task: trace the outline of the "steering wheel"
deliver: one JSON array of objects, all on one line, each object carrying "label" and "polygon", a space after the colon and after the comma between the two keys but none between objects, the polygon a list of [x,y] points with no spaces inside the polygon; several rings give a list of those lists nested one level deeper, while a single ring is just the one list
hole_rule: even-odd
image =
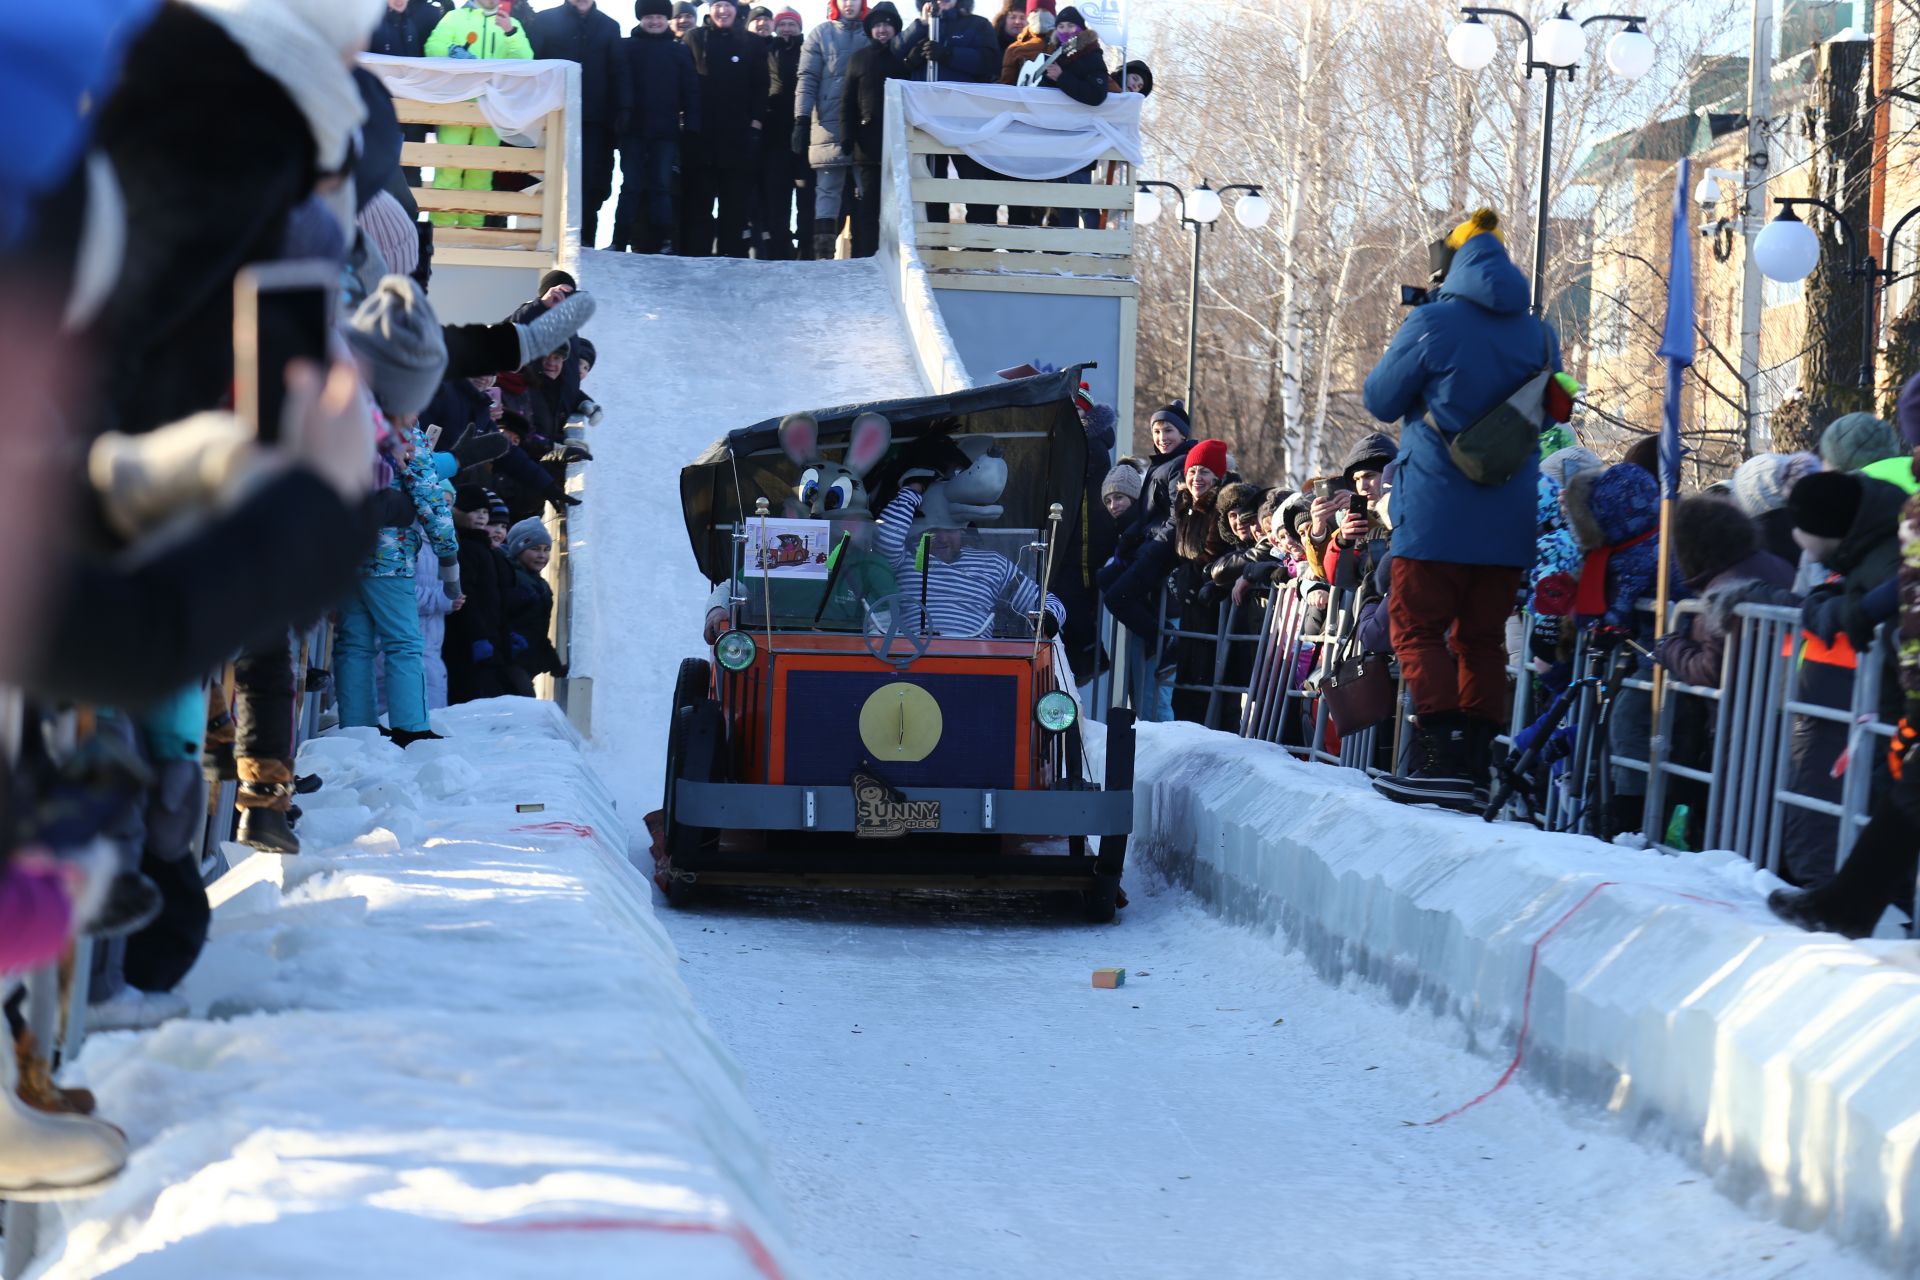
[{"label": "steering wheel", "polygon": [[[864,620],[862,638],[870,654],[880,661],[904,669],[925,655],[931,636],[902,630],[908,616],[908,603],[902,593],[894,592],[862,601]],[[905,640],[912,651],[904,657],[894,652],[895,641]]]}]

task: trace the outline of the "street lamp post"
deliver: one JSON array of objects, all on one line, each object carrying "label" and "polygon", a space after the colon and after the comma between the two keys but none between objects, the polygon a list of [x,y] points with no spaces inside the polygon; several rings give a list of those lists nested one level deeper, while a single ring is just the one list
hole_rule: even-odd
[{"label": "street lamp post", "polygon": [[1884,236],[1887,264],[1882,267],[1871,254],[1861,254],[1859,234],[1833,203],[1814,197],[1779,197],[1775,202],[1782,212],[1757,235],[1752,250],[1761,273],[1784,284],[1800,281],[1818,264],[1820,250],[1819,236],[1793,211],[1800,206],[1818,208],[1832,217],[1848,255],[1847,277],[1864,283],[1861,361],[1857,384],[1864,389],[1872,386],[1877,294],[1895,278],[1893,264],[1896,239],[1906,225],[1920,215],[1920,205],[1902,215]]},{"label": "street lamp post", "polygon": [[1247,194],[1234,205],[1235,220],[1251,231],[1265,225],[1271,215],[1271,207],[1254,184],[1236,183],[1214,188],[1204,181],[1190,193],[1173,183],[1149,179],[1137,182],[1134,216],[1142,225],[1156,221],[1161,210],[1153,189],[1172,191],[1179,201],[1179,220],[1192,230],[1186,362],[1185,403],[1191,424],[1199,421],[1196,394],[1197,336],[1202,233],[1218,219],[1223,210],[1222,194],[1238,191]]},{"label": "street lamp post", "polygon": [[1636,80],[1651,68],[1655,54],[1651,40],[1641,30],[1645,16],[1601,14],[1576,22],[1564,3],[1555,17],[1542,24],[1538,34],[1524,16],[1510,9],[1470,5],[1459,10],[1466,18],[1448,34],[1447,49],[1450,59],[1463,70],[1477,73],[1497,55],[1497,41],[1482,17],[1501,16],[1520,24],[1525,40],[1524,76],[1530,79],[1537,70],[1544,74],[1545,86],[1541,119],[1540,169],[1531,284],[1533,314],[1544,312],[1544,280],[1549,222],[1552,149],[1557,76],[1563,71],[1570,81],[1585,47],[1584,28],[1599,22],[1620,22],[1626,26],[1609,44],[1607,58],[1610,67],[1625,79]]}]

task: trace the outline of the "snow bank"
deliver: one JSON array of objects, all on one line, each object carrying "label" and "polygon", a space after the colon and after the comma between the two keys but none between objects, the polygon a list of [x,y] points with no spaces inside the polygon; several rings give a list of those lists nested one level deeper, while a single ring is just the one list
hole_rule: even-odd
[{"label": "snow bank", "polygon": [[761,1137],[734,1063],[692,1006],[675,950],[653,916],[647,883],[626,861],[627,834],[564,719],[552,704],[503,698],[435,715],[448,740],[401,750],[360,729],[306,743],[299,764],[327,785],[304,801],[303,856],[247,859],[215,885],[214,939],[185,990],[196,1015],[149,1034],[92,1038],[76,1074],[101,1092],[101,1112],[127,1128],[136,1149],[127,1173],[103,1195],[50,1212],[40,1276],[202,1277],[646,1275],[763,1280],[785,1274],[780,1218]]},{"label": "snow bank", "polygon": [[1813,937],[1778,924],[1764,908],[1764,890],[1779,883],[1729,853],[1669,857],[1382,801],[1356,772],[1299,764],[1275,748],[1184,725],[1143,726],[1139,734],[1135,847],[1229,918],[1279,929],[1330,981],[1355,976],[1383,985],[1397,998],[1459,1016],[1490,1058],[1490,1087],[1527,1026],[1520,1070],[1525,1079],[1598,1104],[1651,1129],[1711,1172],[1726,1193],[1803,1228],[1822,1226],[1904,1271],[1920,1264],[1920,1180],[1914,1171],[1920,1107],[1920,946]]}]

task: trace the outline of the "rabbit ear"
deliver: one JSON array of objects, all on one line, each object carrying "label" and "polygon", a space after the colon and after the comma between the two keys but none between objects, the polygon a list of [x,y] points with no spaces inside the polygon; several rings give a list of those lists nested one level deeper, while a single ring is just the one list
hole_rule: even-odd
[{"label": "rabbit ear", "polygon": [[886,454],[892,443],[891,423],[884,417],[876,413],[864,413],[855,419],[851,430],[845,465],[858,476],[864,477]]},{"label": "rabbit ear", "polygon": [[805,415],[793,415],[782,421],[778,429],[778,439],[784,453],[794,462],[802,464],[818,458],[819,426],[812,417]]}]

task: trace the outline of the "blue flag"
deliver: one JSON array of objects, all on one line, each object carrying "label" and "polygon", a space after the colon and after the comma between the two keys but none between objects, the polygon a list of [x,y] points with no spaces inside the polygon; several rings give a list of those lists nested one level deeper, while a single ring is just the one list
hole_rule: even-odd
[{"label": "blue flag", "polygon": [[1663,335],[1657,354],[1666,361],[1666,387],[1659,450],[1659,466],[1662,495],[1669,499],[1677,497],[1683,453],[1679,428],[1683,369],[1693,365],[1695,350],[1692,244],[1689,199],[1690,160],[1682,157],[1676,179],[1673,207],[1667,305]]}]

